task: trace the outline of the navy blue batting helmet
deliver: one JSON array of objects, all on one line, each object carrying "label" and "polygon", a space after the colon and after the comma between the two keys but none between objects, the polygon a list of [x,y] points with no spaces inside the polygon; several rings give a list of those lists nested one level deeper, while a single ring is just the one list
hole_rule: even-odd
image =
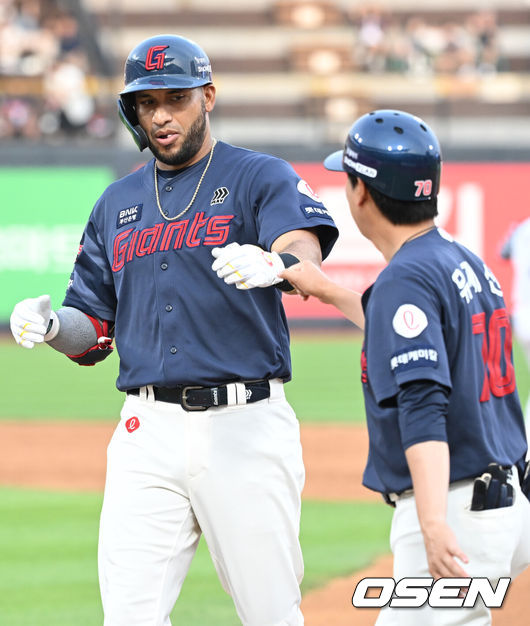
[{"label": "navy blue batting helmet", "polygon": [[142,90],[196,88],[212,82],[211,64],[206,54],[195,42],[180,36],[167,34],[151,37],[138,44],[130,53],[125,64],[124,80],[125,86],[118,99],[118,109],[120,117],[141,151],[148,146],[147,136],[139,124],[136,113],[134,93]]},{"label": "navy blue batting helmet", "polygon": [[430,199],[438,194],[441,174],[441,150],[435,134],[423,120],[406,112],[395,110],[376,110],[361,117],[353,124],[348,134],[344,149],[329,155],[323,163],[328,170],[345,171],[359,177],[369,185],[388,197],[405,201],[418,201]]}]

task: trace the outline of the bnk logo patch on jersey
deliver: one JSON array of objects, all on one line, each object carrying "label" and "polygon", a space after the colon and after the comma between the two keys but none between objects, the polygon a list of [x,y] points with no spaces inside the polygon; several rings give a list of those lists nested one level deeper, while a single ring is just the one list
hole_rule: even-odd
[{"label": "bnk logo patch on jersey", "polygon": [[141,219],[143,204],[138,204],[127,208],[120,211],[117,218],[116,228],[118,229],[133,222],[139,221]]},{"label": "bnk logo patch on jersey", "polygon": [[392,323],[394,329],[397,334],[406,338],[414,338],[421,334],[428,324],[427,316],[420,308],[413,304],[404,304],[399,306],[393,318]]}]

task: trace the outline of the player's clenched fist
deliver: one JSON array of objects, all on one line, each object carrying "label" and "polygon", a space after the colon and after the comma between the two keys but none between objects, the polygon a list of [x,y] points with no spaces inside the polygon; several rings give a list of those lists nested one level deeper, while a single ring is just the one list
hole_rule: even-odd
[{"label": "player's clenched fist", "polygon": [[51,316],[56,314],[51,309],[50,295],[43,295],[37,298],[32,298],[26,299],[16,304],[10,318],[10,328],[16,342],[23,347],[30,349],[34,347],[35,343],[41,343],[52,338],[51,333],[47,336],[47,331]]},{"label": "player's clenched fist", "polygon": [[212,265],[213,271],[228,284],[235,284],[238,289],[250,289],[256,287],[268,287],[283,281],[277,275],[286,268],[278,253],[266,251],[257,246],[249,244],[241,245],[235,242],[221,248],[214,248],[211,253],[216,259]]}]

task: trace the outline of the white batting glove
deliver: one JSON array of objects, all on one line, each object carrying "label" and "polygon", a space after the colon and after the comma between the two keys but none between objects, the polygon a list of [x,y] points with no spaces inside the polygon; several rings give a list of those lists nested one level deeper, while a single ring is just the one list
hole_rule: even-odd
[{"label": "white batting glove", "polygon": [[283,279],[277,275],[284,270],[285,266],[280,256],[275,252],[268,252],[255,245],[247,244],[241,245],[234,242],[222,248],[214,248],[211,253],[216,259],[212,265],[212,270],[216,272],[219,278],[223,278],[226,284],[235,284],[237,288],[243,290],[258,287],[268,287],[280,283]]},{"label": "white batting glove", "polygon": [[[23,347],[29,349],[33,348],[36,343],[42,343],[50,340],[57,335],[59,325],[57,315],[51,309],[50,295],[43,295],[37,298],[32,298],[26,299],[16,304],[10,318],[10,328],[16,342]],[[53,320],[52,327],[49,333],[46,332],[51,318]]]}]

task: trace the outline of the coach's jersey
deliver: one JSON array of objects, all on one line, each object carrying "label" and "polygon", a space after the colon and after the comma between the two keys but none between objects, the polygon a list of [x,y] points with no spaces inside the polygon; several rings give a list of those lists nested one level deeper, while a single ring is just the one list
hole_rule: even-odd
[{"label": "coach's jersey", "polygon": [[[427,439],[448,441],[451,457],[450,482],[480,474],[491,461],[510,466],[524,458],[526,444],[522,414],[517,393],[512,356],[512,338],[510,324],[500,285],[490,270],[479,258],[442,231],[436,229],[404,244],[363,297],[366,318],[365,341],[362,357],[362,377],[370,441],[369,456],[363,479],[365,486],[380,492],[400,492],[413,486],[403,449]],[[399,424],[396,398],[399,386],[412,381],[434,381],[450,389],[449,404],[446,419],[440,424],[426,415],[424,424]]]},{"label": "coach's jersey", "polygon": [[[289,164],[278,158],[217,142],[211,162],[191,208],[176,220],[165,219],[157,207],[154,184],[154,161],[108,187],[95,206],[88,221],[63,305],[74,307],[97,317],[115,321],[115,342],[121,360],[117,387],[121,390],[147,385],[172,386],[181,384],[210,385],[230,381],[270,378],[290,379],[289,335],[279,289],[274,287],[240,290],[223,282],[211,268],[213,262],[212,249],[234,242],[254,244],[268,250],[280,235],[296,229],[316,228],[324,258],[329,253],[338,235],[335,224],[325,207]],[[178,215],[190,202],[208,160],[208,156],[184,170],[168,173],[159,171],[159,195],[162,208],[170,218]]]}]

